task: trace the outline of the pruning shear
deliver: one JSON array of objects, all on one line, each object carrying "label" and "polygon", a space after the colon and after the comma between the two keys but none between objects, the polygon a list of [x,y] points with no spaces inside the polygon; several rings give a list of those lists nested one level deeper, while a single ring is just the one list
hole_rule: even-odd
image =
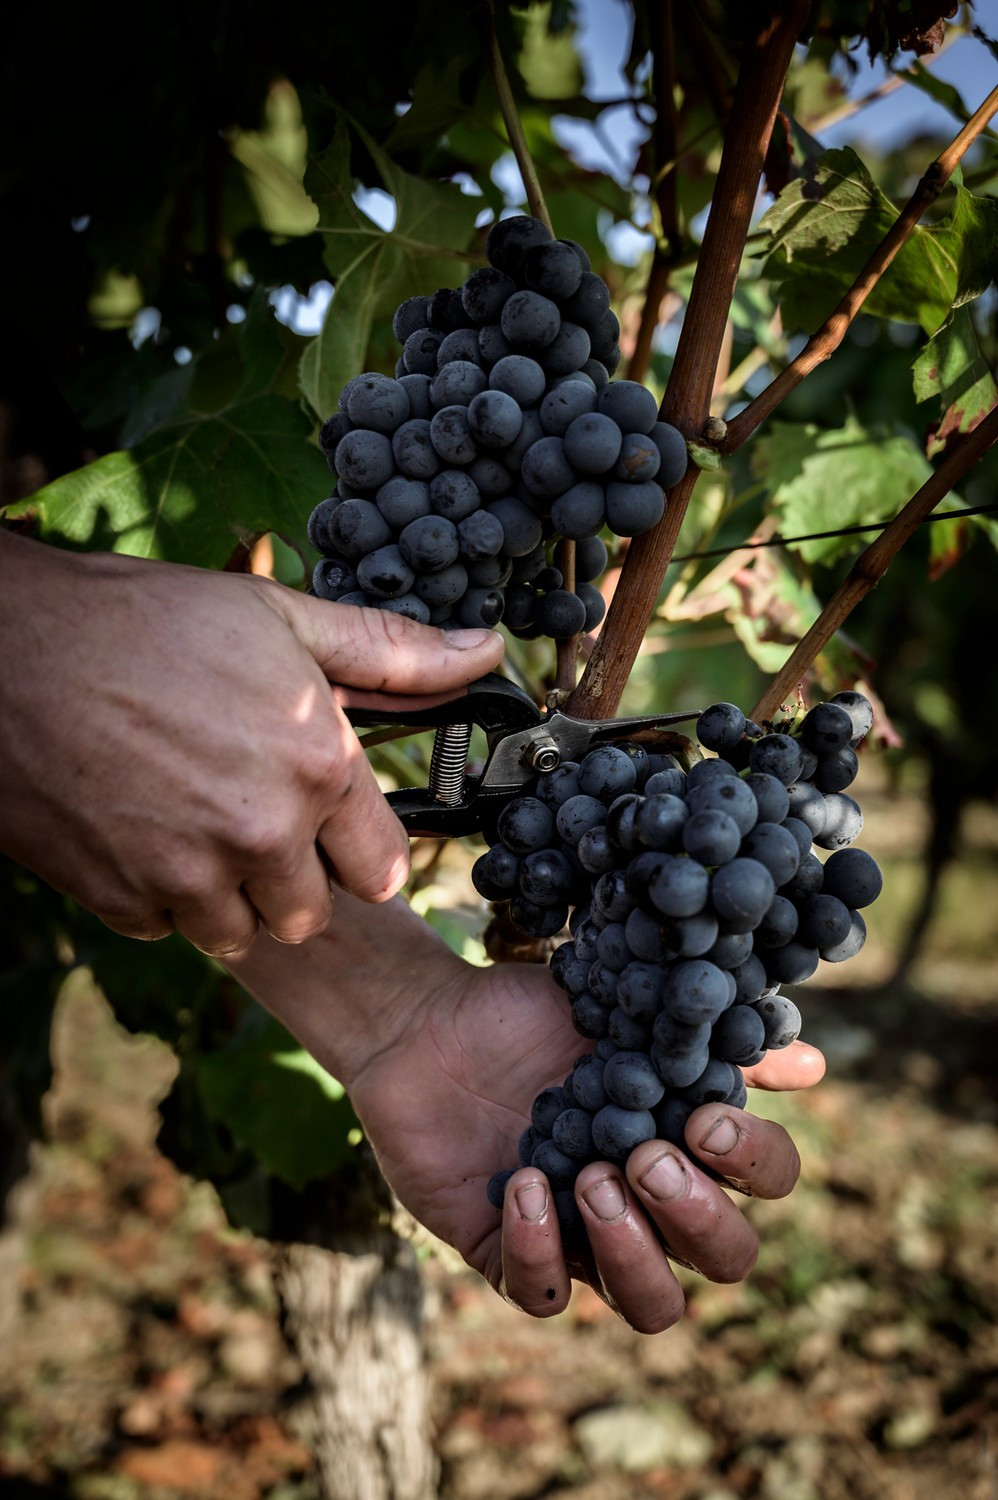
[{"label": "pruning shear", "polygon": [[[671,732],[670,726],[697,718],[700,710],[606,720],[579,720],[556,709],[544,712],[514,683],[493,672],[471,683],[465,696],[426,709],[399,711],[348,708],[347,715],[354,727],[394,726],[435,729],[427,787],[404,788],[388,793],[388,801],[410,835],[452,838],[481,833],[492,842],[498,817],[508,802],[524,794],[536,775],[556,769],[563,761],[577,761],[597,745],[623,741],[643,743],[661,753],[681,749],[686,739]],[[484,730],[489,751],[483,765],[473,772],[469,767],[468,756],[473,725]]]}]

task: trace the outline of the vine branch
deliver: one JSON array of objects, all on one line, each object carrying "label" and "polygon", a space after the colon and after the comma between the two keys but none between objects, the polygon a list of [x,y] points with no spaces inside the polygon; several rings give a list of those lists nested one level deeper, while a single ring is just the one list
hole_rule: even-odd
[{"label": "vine branch", "polygon": [[[792,0],[745,46],[710,213],[668,389],[659,414],[690,439],[699,437],[708,418],[715,373],[767,150],[793,48],[808,14],[807,0]],[[664,519],[657,528],[638,537],[629,546],[620,582],[580,682],[568,703],[568,711],[579,718],[610,718],[616,713],[658,595],[699,472],[693,465],[669,494]]]},{"label": "vine branch", "polygon": [[489,0],[481,7],[482,27],[486,43],[490,70],[507,136],[521,175],[531,215],[543,222],[553,237],[554,232],[537,173],[526,140],[500,47],[496,28],[494,6]]},{"label": "vine branch", "polygon": [[772,721],[785,699],[857,604],[875,587],[902,546],[936,506],[998,438],[998,408],[994,408],[948,455],[882,533],[857,559],[845,580],[825,606],[817,619],[795,648],[787,662],[751,712],[750,717],[761,723]]},{"label": "vine branch", "polygon": [[752,401],[730,421],[721,451],[727,454],[735,452],[773,412],[799,383],[839,347],[853,321],[885,272],[914,231],[927,209],[937,198],[970,145],[982,132],[998,109],[998,91],[996,87],[950,144],[926,170],[908,202],[843,298],[796,358]]}]

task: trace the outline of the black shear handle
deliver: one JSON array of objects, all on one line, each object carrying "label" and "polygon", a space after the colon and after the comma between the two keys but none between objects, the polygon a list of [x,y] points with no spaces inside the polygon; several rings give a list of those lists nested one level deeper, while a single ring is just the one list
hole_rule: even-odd
[{"label": "black shear handle", "polygon": [[541,722],[541,713],[530,697],[514,683],[496,673],[491,673],[472,682],[464,693],[448,701],[424,708],[400,710],[369,708],[346,708],[346,716],[355,727],[372,727],[386,725],[435,728],[448,725],[467,724],[477,725],[487,733],[510,732],[535,726]]}]

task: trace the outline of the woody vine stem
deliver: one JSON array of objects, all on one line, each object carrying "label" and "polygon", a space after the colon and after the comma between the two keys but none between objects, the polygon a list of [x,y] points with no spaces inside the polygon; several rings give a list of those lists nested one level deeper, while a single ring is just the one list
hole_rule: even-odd
[{"label": "woody vine stem", "polygon": [[[793,51],[810,9],[807,0],[790,0],[744,47],[713,199],[725,208],[708,219],[668,387],[658,415],[678,428],[687,440],[703,443],[716,373],[723,352],[731,305],[768,147]],[[559,642],[556,687],[570,714],[583,719],[614,718],[654,610],[700,470],[692,463],[669,495],[665,515],[657,528],[632,540],[608,612],[580,681],[575,683],[579,641]],[[798,356],[731,422],[719,451],[728,455],[740,447],[801,381],[838,348],[862,306],[964,156],[998,110],[996,88],[924,174],[907,204],[840,303]],[[994,412],[958,443],[875,543],[864,552],[752,711],[757,721],[770,721],[850,612],[883,575],[892,559],[921,522],[998,438],[998,416]],[[497,99],[532,214],[554,232],[502,58],[491,4],[483,6],[483,27]],[[668,266],[658,252],[653,253],[648,289],[649,313],[641,323],[647,340],[667,287]],[[574,576],[574,543],[562,543],[558,561],[568,580]],[[674,121],[669,116],[663,136],[675,157]],[[667,189],[659,201],[669,207]]]}]

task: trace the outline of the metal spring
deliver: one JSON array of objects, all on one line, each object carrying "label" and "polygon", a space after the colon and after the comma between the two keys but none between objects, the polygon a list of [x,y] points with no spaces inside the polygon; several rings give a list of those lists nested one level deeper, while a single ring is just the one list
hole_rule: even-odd
[{"label": "metal spring", "polygon": [[459,804],[462,795],[472,731],[471,724],[454,724],[440,727],[436,730],[429,770],[429,790],[436,801],[449,805]]}]

